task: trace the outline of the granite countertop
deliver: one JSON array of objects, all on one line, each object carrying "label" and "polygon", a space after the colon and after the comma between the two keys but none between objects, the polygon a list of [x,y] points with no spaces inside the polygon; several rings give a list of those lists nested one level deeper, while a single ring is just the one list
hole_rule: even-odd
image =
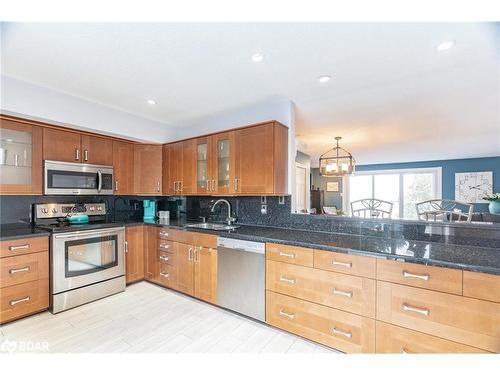
[{"label": "granite countertop", "polygon": [[31,225],[27,223],[14,223],[10,224],[0,224],[0,240],[10,240],[22,238],[44,236],[48,236],[51,234],[47,231],[42,229],[36,228]]},{"label": "granite countertop", "polygon": [[244,225],[232,231],[216,231],[183,227],[189,221],[182,220],[171,220],[168,225],[155,223],[129,222],[124,225],[145,224],[211,234],[223,237],[262,242],[271,242],[316,249],[398,260],[427,265],[438,266],[492,274],[500,275],[500,248],[495,248],[441,243],[435,242],[398,239],[335,233],[319,232],[305,230]]}]

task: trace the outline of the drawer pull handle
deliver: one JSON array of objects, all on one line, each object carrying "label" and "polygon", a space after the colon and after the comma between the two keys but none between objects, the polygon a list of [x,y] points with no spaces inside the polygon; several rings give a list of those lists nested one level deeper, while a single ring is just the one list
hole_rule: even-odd
[{"label": "drawer pull handle", "polygon": [[159,259],[165,261],[167,261],[171,258],[164,256],[160,256]]},{"label": "drawer pull handle", "polygon": [[290,279],[282,276],[281,275],[279,280],[283,282],[286,282],[290,284],[295,285],[296,282],[295,279]]},{"label": "drawer pull handle", "polygon": [[288,318],[293,319],[295,318],[295,314],[292,313],[292,314],[284,312],[283,310],[280,310],[279,313],[282,316],[284,316]]},{"label": "drawer pull handle", "polygon": [[168,236],[168,232],[161,231],[158,233],[162,236]]},{"label": "drawer pull handle", "polygon": [[10,301],[10,305],[13,306],[19,303],[26,302],[30,301],[30,296],[28,296],[18,300],[14,300]]},{"label": "drawer pull handle", "polygon": [[332,333],[335,334],[341,335],[350,339],[351,337],[352,339],[352,333],[350,332],[346,332],[339,330],[334,327],[332,329]]},{"label": "drawer pull handle", "polygon": [[352,298],[353,294],[352,292],[347,292],[339,290],[334,288],[333,290],[333,294],[336,294],[344,296],[350,298]]},{"label": "drawer pull handle", "polygon": [[28,266],[25,267],[17,269],[10,269],[9,272],[10,274],[14,274],[20,272],[26,272],[30,270],[30,267]]},{"label": "drawer pull handle", "polygon": [[412,353],[405,348],[402,348],[401,350],[401,354],[410,354]]},{"label": "drawer pull handle", "polygon": [[23,245],[13,246],[9,246],[9,250],[12,251],[24,249],[28,249],[29,248],[29,244],[25,244]]},{"label": "drawer pull handle", "polygon": [[168,249],[170,246],[171,245],[164,244],[160,244],[160,248]]},{"label": "drawer pull handle", "polygon": [[427,281],[431,278],[430,277],[428,274],[422,275],[415,274],[405,271],[403,271],[403,276],[409,278],[414,278],[421,279]]},{"label": "drawer pull handle", "polygon": [[280,256],[287,257],[293,259],[295,259],[295,255],[294,253],[290,253],[282,252],[280,250],[279,254]]},{"label": "drawer pull handle", "polygon": [[350,268],[352,267],[352,263],[350,262],[340,262],[333,260],[332,263],[332,265],[337,265],[345,267]]},{"label": "drawer pull handle", "polygon": [[160,272],[160,276],[162,277],[169,278],[169,274],[168,273],[164,273]]},{"label": "drawer pull handle", "polygon": [[407,311],[414,312],[427,316],[429,315],[430,311],[429,309],[423,309],[410,306],[406,304],[404,304],[402,305],[403,311]]}]

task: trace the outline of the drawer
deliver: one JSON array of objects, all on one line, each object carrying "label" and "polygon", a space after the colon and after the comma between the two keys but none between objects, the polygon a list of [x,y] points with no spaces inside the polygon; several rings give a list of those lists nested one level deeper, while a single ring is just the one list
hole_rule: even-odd
[{"label": "drawer", "polygon": [[47,251],[43,252],[4,258],[0,258],[0,286],[1,288],[37,280],[49,278],[48,258],[49,256]]},{"label": "drawer", "polygon": [[266,291],[266,321],[271,325],[347,353],[373,353],[375,349],[375,320],[331,308],[272,292]]},{"label": "drawer", "polygon": [[475,272],[463,271],[463,295],[466,296],[500,303],[500,276],[480,273]]},{"label": "drawer", "polygon": [[176,284],[177,279],[176,268],[167,264],[163,263],[162,262],[159,266],[160,271],[159,272],[159,282],[160,284],[170,288],[176,289],[177,287],[177,282]]},{"label": "drawer", "polygon": [[171,241],[188,244],[211,248],[217,248],[217,236],[209,234],[203,233],[193,232],[189,232],[185,230],[181,230],[166,228],[157,228],[158,238]]},{"label": "drawer", "polygon": [[158,247],[159,251],[171,252],[172,254],[174,251],[174,242],[160,239],[158,242]]},{"label": "drawer", "polygon": [[493,352],[500,352],[500,304],[466,297],[384,282],[377,280],[377,310],[376,315],[377,319],[400,326]]},{"label": "drawer", "polygon": [[49,304],[49,279],[41,279],[43,280],[34,281],[3,288],[0,290],[1,294],[0,301],[0,323],[2,323],[34,313],[48,308]]},{"label": "drawer", "polygon": [[489,353],[476,348],[440,338],[389,324],[378,321],[376,323],[376,353],[393,354],[401,353],[412,354],[454,354],[477,353]]},{"label": "drawer", "polygon": [[305,266],[313,267],[313,249],[304,248],[292,246],[278,244],[272,243],[266,243],[266,259],[278,261]]},{"label": "drawer", "polygon": [[44,251],[48,251],[49,247],[48,236],[43,236],[39,237],[33,237],[22,239],[8,240],[4,241],[0,241],[0,258],[26,254]]},{"label": "drawer", "polygon": [[175,254],[173,253],[161,251],[159,251],[159,259],[158,259],[161,264],[166,264],[172,266],[172,267],[175,266]]},{"label": "drawer", "polygon": [[368,277],[374,279],[376,275],[376,259],[374,258],[328,251],[314,250],[314,267],[321,269],[349,274],[359,276]]},{"label": "drawer", "polygon": [[375,305],[376,284],[376,280],[316,269],[267,260],[266,263],[266,288],[273,291],[331,307],[369,317],[375,318]]},{"label": "drawer", "polygon": [[390,282],[412,286],[455,294],[462,295],[462,271],[458,270],[439,267],[428,266],[391,260],[377,259],[377,279]]},{"label": "drawer", "polygon": [[171,229],[161,228],[157,228],[157,234],[158,238],[163,239],[168,239],[173,241],[176,233],[177,231]]}]

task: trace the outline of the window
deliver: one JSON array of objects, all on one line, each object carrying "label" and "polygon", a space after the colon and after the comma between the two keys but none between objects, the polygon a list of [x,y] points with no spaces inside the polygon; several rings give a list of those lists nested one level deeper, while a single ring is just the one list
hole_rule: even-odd
[{"label": "window", "polygon": [[345,211],[350,212],[350,202],[357,200],[368,198],[373,198],[388,201],[393,203],[392,218],[400,218],[417,219],[415,204],[422,201],[441,198],[441,168],[426,168],[424,169],[410,169],[357,172],[356,174],[345,179],[345,188],[344,203]]}]

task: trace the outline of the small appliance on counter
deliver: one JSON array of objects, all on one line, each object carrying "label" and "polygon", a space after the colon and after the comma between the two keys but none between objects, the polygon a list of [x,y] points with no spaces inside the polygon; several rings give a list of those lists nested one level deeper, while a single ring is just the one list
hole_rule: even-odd
[{"label": "small appliance on counter", "polygon": [[143,200],[143,208],[144,210],[143,221],[147,223],[155,222],[156,220],[156,201],[154,200]]}]

